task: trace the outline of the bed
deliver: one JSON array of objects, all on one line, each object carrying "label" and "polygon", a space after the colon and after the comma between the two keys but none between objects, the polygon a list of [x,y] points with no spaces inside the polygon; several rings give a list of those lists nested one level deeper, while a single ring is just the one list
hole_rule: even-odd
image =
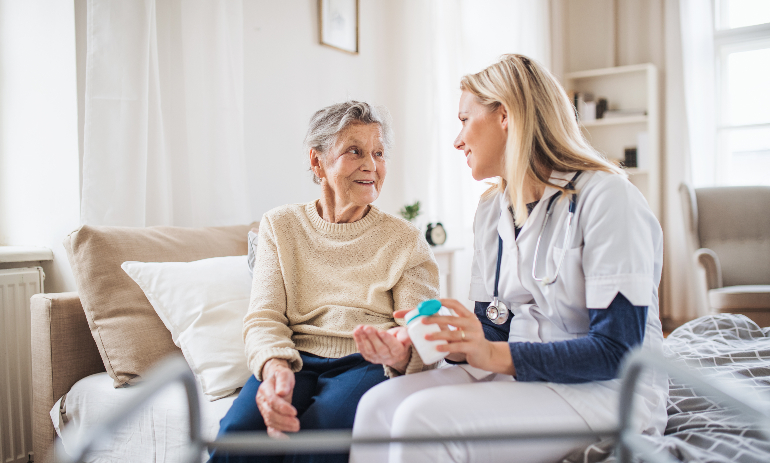
[{"label": "bed", "polygon": [[[744,393],[770,405],[770,328],[761,328],[744,315],[722,314],[701,317],[678,328],[667,337],[664,343],[664,355],[670,359],[685,361],[707,378],[719,378],[743,388]],[[663,437],[642,436],[657,450],[670,453],[676,460],[684,462],[770,462],[770,442],[761,434],[757,425],[751,420],[732,410],[722,408],[687,385],[669,381],[668,423]],[[606,439],[570,455],[563,461],[571,463],[610,463],[615,461],[614,441]]]}]

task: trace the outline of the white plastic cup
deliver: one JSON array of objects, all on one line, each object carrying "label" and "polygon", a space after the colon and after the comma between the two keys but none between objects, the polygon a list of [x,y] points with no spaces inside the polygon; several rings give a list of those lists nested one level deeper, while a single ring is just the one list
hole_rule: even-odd
[{"label": "white plastic cup", "polygon": [[[405,317],[407,324],[407,331],[413,344],[420,356],[424,364],[432,364],[446,357],[449,352],[441,352],[437,350],[437,346],[447,344],[446,340],[434,340],[430,341],[424,338],[428,334],[438,332],[441,330],[438,324],[425,324],[421,322],[425,317],[436,314],[447,316],[455,315],[448,309],[442,306],[438,300],[432,299],[423,302],[415,309],[407,313]],[[449,329],[455,329],[451,325]]]}]

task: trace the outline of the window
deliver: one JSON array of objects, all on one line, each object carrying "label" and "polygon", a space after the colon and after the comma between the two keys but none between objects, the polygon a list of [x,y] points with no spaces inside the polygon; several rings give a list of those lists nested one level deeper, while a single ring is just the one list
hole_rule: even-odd
[{"label": "window", "polygon": [[717,147],[716,184],[721,185],[770,185],[770,0],[715,0],[715,41],[717,88],[718,93],[717,106]]}]

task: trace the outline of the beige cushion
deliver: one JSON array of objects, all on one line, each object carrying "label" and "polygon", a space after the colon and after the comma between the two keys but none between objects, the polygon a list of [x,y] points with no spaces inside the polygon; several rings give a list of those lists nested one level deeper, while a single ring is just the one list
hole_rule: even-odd
[{"label": "beige cushion", "polygon": [[137,228],[123,227],[98,227],[84,226],[69,235],[64,242],[88,323],[107,372],[113,378],[115,387],[138,382],[142,373],[159,360],[174,352],[179,352],[167,330],[140,288],[120,267],[126,261],[159,262],[189,262],[213,257],[243,255],[247,254],[247,234],[252,225],[200,228],[162,227]]},{"label": "beige cushion", "polygon": [[709,298],[711,307],[721,312],[738,313],[743,313],[732,311],[749,310],[761,310],[770,311],[770,285],[747,285],[743,286],[731,286],[715,289],[709,291]]}]

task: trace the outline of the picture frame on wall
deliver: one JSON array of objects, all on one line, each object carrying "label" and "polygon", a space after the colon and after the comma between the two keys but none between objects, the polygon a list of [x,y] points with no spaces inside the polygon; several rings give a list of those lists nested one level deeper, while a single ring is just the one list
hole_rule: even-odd
[{"label": "picture frame on wall", "polygon": [[319,0],[319,22],[320,44],[342,51],[353,54],[359,54],[359,0]]}]

